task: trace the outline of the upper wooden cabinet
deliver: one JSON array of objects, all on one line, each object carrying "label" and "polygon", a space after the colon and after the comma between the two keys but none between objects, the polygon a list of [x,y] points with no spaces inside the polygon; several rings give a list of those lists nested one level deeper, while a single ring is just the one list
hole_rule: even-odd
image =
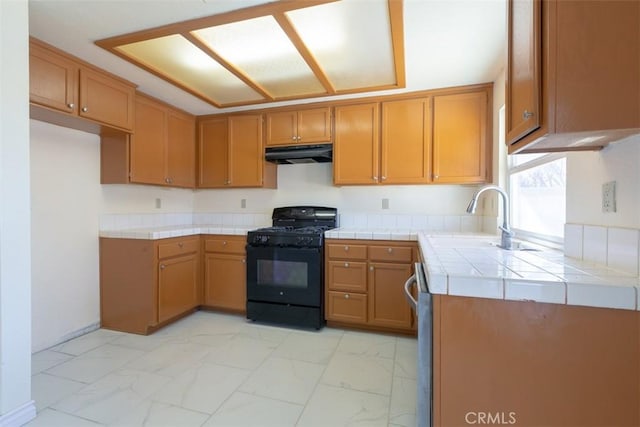
[{"label": "upper wooden cabinet", "polygon": [[488,133],[488,95],[486,91],[479,91],[452,95],[434,96],[433,126],[433,182],[438,183],[479,183],[487,181],[488,177],[487,162],[489,148],[487,141],[491,139]]},{"label": "upper wooden cabinet", "polygon": [[195,187],[195,117],[175,109],[165,104],[145,96],[138,94],[135,104],[136,108],[135,131],[131,138],[130,149],[130,182],[181,187]]},{"label": "upper wooden cabinet", "polygon": [[640,1],[581,1],[536,0],[516,1],[510,0],[508,4],[508,57],[506,95],[506,141],[510,152],[541,152],[598,149],[610,142],[640,131]]},{"label": "upper wooden cabinet", "polygon": [[42,42],[30,39],[30,103],[60,112],[67,115],[79,117],[114,128],[129,131],[133,130],[134,120],[134,108],[135,86],[98,70]]},{"label": "upper wooden cabinet", "polygon": [[331,142],[331,109],[327,107],[313,109],[272,113],[266,114],[266,146],[323,143]]},{"label": "upper wooden cabinet", "polygon": [[198,188],[261,187],[276,188],[276,165],[265,162],[262,134],[262,115],[233,115],[203,119],[199,121],[198,128],[199,165],[198,180]]}]

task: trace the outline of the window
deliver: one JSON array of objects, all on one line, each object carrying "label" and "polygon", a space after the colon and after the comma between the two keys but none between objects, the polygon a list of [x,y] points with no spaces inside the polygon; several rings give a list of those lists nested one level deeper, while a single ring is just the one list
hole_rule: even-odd
[{"label": "window", "polygon": [[509,190],[511,198],[511,216],[512,226],[520,237],[527,237],[554,243],[562,243],[564,238],[564,230],[566,206],[566,154],[523,154],[509,156]]}]

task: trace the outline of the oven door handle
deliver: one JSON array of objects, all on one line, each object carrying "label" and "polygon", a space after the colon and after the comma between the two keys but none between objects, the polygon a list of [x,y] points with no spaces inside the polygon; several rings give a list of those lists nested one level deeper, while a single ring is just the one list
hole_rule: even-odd
[{"label": "oven door handle", "polygon": [[404,287],[405,296],[409,304],[411,305],[415,312],[417,312],[417,302],[415,298],[413,296],[411,291],[412,285],[417,284],[417,280],[415,272],[409,279],[405,282]]}]

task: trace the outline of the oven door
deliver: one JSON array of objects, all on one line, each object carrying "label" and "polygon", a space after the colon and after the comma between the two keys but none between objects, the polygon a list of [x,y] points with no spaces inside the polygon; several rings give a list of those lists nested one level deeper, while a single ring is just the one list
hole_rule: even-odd
[{"label": "oven door", "polygon": [[323,266],[323,256],[321,248],[304,248],[258,247],[247,246],[247,300],[252,301],[267,302],[320,307],[322,300]]}]

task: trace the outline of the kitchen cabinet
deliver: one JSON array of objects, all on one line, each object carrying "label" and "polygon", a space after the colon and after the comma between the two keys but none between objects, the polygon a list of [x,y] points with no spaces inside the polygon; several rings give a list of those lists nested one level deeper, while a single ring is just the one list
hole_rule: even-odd
[{"label": "kitchen cabinet", "polygon": [[405,298],[403,285],[412,273],[416,247],[415,243],[403,242],[328,239],[325,246],[327,251],[325,264],[326,274],[325,298],[327,302],[325,317],[331,323],[385,331],[389,330],[412,333],[415,329],[412,311]]},{"label": "kitchen cabinet", "polygon": [[537,0],[517,1],[509,0],[508,5],[508,60],[506,76],[506,141],[509,153],[540,152],[599,149],[610,142],[640,131],[640,36],[640,3],[632,1],[545,1]]},{"label": "kitchen cabinet", "polygon": [[180,187],[195,187],[195,117],[138,93],[135,104],[136,109],[135,132],[131,137],[130,148],[130,181],[134,183],[151,184]]},{"label": "kitchen cabinet", "polygon": [[266,146],[291,145],[299,145],[318,143],[327,143],[331,142],[331,109],[328,107],[292,111],[288,111],[266,114]]},{"label": "kitchen cabinet", "polygon": [[[565,426],[640,425],[640,315],[637,311],[515,301],[433,295],[433,426],[465,425],[477,419],[468,417],[471,411],[479,411],[518,426]],[[471,412],[472,417],[479,415]]]},{"label": "kitchen cabinet", "polygon": [[[31,38],[29,48],[30,67],[29,71],[30,87],[30,102],[34,105],[69,116],[74,116],[116,129],[127,131],[132,131],[134,123],[134,108],[135,86],[125,81],[108,74],[38,40]],[[58,120],[53,116],[40,112],[37,118],[48,119],[58,125]]]},{"label": "kitchen cabinet", "polygon": [[139,334],[149,334],[165,324],[192,311],[201,304],[202,294],[200,275],[200,236],[192,236],[157,240],[100,238],[100,306],[101,324],[104,328]]},{"label": "kitchen cabinet", "polygon": [[246,309],[246,236],[237,236],[210,235],[203,236],[204,272],[204,305],[208,307],[244,313]]},{"label": "kitchen cabinet", "polygon": [[488,181],[489,175],[487,164],[487,159],[491,159],[489,142],[492,138],[488,133],[490,128],[487,124],[489,120],[488,107],[489,97],[487,91],[476,91],[464,93],[435,96],[433,114],[433,183],[482,183]]},{"label": "kitchen cabinet", "polygon": [[276,165],[265,161],[264,156],[262,121],[262,115],[229,115],[231,116],[210,117],[199,120],[198,125],[199,168],[198,175],[198,188],[262,187],[267,188],[276,188]]}]

